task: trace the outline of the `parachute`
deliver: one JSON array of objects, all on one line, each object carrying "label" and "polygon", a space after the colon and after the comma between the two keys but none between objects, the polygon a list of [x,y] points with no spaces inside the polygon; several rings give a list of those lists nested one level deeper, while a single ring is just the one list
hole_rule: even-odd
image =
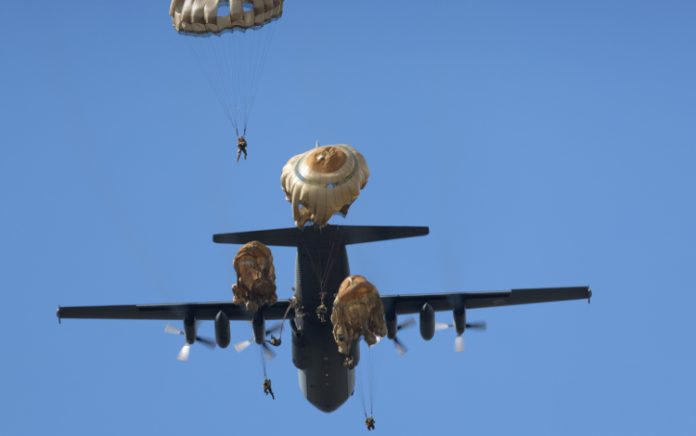
[{"label": "parachute", "polygon": [[[173,26],[178,33],[186,36],[193,53],[191,60],[199,64],[214,95],[235,130],[237,136],[245,136],[249,119],[257,93],[261,84],[261,75],[273,34],[273,28],[265,29],[266,25],[282,16],[284,0],[172,0],[170,4],[170,15]],[[194,79],[193,86],[198,85]]]},{"label": "parachute", "polygon": [[287,200],[292,203],[294,221],[298,227],[303,227],[308,220],[319,226],[324,226],[334,214],[340,213],[345,217],[351,204],[355,201],[366,184],[369,177],[369,170],[364,157],[351,146],[343,144],[318,147],[291,158],[282,169],[281,182]]},{"label": "parachute", "polygon": [[237,277],[237,281],[232,288],[234,296],[233,304],[245,305],[247,310],[253,312],[263,305],[273,305],[277,300],[275,278],[275,273],[272,254],[270,249],[262,243],[257,241],[252,241],[242,246],[234,258],[233,264]]},{"label": "parachute", "polygon": [[376,287],[364,277],[359,275],[349,275],[341,284],[337,295],[334,301],[331,319],[333,326],[333,334],[340,353],[349,355],[353,343],[363,336],[368,345],[374,345],[377,341],[377,336],[386,336],[387,329],[384,317],[383,305]]},{"label": "parachute", "polygon": [[175,29],[180,32],[187,32],[199,34],[218,33],[228,29],[246,29],[263,26],[273,20],[279,18],[282,14],[283,0],[172,0],[170,4],[170,15]]}]

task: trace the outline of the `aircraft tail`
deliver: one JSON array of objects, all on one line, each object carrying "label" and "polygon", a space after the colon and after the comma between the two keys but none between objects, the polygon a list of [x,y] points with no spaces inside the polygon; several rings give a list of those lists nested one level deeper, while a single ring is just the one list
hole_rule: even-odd
[{"label": "aircraft tail", "polygon": [[411,237],[428,235],[429,227],[393,226],[344,226],[328,225],[322,228],[315,227],[289,228],[220,234],[213,235],[213,241],[217,243],[238,244],[243,244],[253,241],[259,241],[267,245],[295,247],[302,244],[324,239],[334,241],[338,238],[345,245]]}]

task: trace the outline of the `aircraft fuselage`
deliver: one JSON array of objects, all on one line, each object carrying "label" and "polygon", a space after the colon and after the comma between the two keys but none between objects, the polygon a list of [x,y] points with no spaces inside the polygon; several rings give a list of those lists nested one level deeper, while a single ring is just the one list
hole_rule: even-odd
[{"label": "aircraft fuselage", "polygon": [[[293,362],[299,371],[299,380],[300,388],[309,402],[324,412],[332,412],[342,405],[354,392],[354,370],[346,368],[343,363],[346,356],[339,353],[333,337],[330,316],[334,299],[340,284],[350,273],[346,249],[334,228],[329,227],[319,231],[311,232],[297,248],[295,283],[295,298],[300,307],[295,312],[292,345]],[[359,348],[354,346],[353,357],[356,364],[359,357]],[[316,310],[323,304],[326,309],[322,317]]]}]

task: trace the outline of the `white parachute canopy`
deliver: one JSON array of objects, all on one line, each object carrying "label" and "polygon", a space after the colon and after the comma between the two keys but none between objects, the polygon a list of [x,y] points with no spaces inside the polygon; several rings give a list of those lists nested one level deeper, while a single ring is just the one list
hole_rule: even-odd
[{"label": "white parachute canopy", "polygon": [[266,26],[282,16],[284,0],[171,0],[169,11],[173,26],[177,33],[185,36],[183,46],[189,46],[192,56],[183,56],[187,61],[197,63],[201,68],[202,75],[187,79],[186,86],[192,87],[202,93],[206,93],[206,81],[225,114],[239,136],[245,134],[257,93],[263,84],[261,77],[273,36],[273,25]]},{"label": "white parachute canopy", "polygon": [[294,221],[298,227],[303,227],[308,220],[319,226],[324,226],[334,214],[339,213],[345,216],[351,204],[355,201],[366,184],[369,177],[369,169],[363,156],[349,145],[342,144],[318,147],[291,158],[282,169],[281,182],[287,200],[292,203]]}]

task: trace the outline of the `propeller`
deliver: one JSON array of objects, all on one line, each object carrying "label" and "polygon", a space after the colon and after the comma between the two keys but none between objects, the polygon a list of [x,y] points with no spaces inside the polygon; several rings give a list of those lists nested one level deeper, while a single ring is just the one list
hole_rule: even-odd
[{"label": "propeller", "polygon": [[[474,330],[485,331],[487,327],[486,322],[482,321],[480,322],[474,322],[465,324],[466,329],[470,329]],[[460,352],[464,351],[464,340],[462,335],[457,335],[455,338],[455,352]],[[455,324],[443,323],[436,323],[435,328],[436,331],[439,331],[455,327]]]},{"label": "propeller", "polygon": [[[186,341],[180,350],[177,356],[177,360],[184,362],[188,360],[190,353],[191,344]],[[185,336],[185,331],[168,324],[167,324],[164,329],[166,333]],[[196,341],[212,349],[215,348],[215,343],[213,340],[199,336],[194,337]]]},{"label": "propeller", "polygon": [[[397,335],[395,333],[394,338],[391,338],[395,346],[397,352],[401,357],[408,351],[406,346],[399,340]],[[396,333],[401,330],[409,327],[415,324],[415,319],[411,317],[406,320],[400,324],[396,328]],[[378,336],[377,339],[378,344],[382,338]]]},{"label": "propeller", "polygon": [[[278,346],[282,343],[280,337],[276,337],[271,334],[281,330],[283,324],[280,323],[270,328],[265,331],[265,335],[268,336],[270,335],[270,339],[265,339],[263,343],[260,344],[265,355],[269,359],[273,359],[276,355],[274,351],[268,345]],[[244,341],[234,344],[233,347],[237,352],[241,352],[248,348],[251,344],[255,342],[255,338],[253,337]]]}]

